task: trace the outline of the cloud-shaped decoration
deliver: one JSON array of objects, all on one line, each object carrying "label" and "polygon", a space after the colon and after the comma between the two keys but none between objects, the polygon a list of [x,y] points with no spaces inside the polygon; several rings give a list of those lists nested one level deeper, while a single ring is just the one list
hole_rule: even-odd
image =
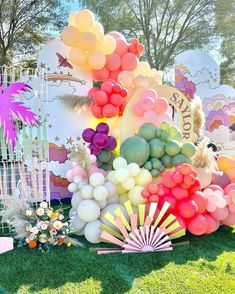
[{"label": "cloud-shaped decoration", "polygon": [[214,110],[210,112],[206,118],[206,124],[205,122],[206,129],[210,131],[211,132],[215,129],[219,128],[219,126],[223,125],[227,127],[229,127],[231,124],[228,117],[223,111],[224,110]]},{"label": "cloud-shaped decoration", "polygon": [[216,95],[211,98],[205,98],[203,101],[203,111],[207,114],[212,111],[214,110],[218,110],[223,109],[224,106],[229,105],[230,101],[224,94],[219,94],[217,95]]},{"label": "cloud-shaped decoration", "polygon": [[229,104],[224,106],[222,109],[226,114],[228,117],[230,121],[230,123],[231,125],[235,123],[235,101]]}]

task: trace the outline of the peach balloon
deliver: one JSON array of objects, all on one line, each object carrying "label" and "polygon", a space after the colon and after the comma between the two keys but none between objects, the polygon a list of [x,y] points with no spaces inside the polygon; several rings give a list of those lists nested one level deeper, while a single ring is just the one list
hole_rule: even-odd
[{"label": "peach balloon", "polygon": [[139,102],[134,105],[134,109],[133,110],[136,115],[140,117],[142,117],[144,115],[144,111],[142,107],[140,102]]},{"label": "peach balloon", "polygon": [[88,63],[91,68],[95,70],[98,70],[104,67],[106,62],[106,58],[103,52],[97,51],[96,51],[90,55],[88,59]]},{"label": "peach balloon", "polygon": [[103,69],[98,70],[94,70],[93,73],[93,79],[96,81],[104,81],[108,79],[109,75],[109,70],[105,67],[101,68]]},{"label": "peach balloon", "polygon": [[75,48],[71,48],[69,52],[69,58],[72,64],[79,66],[85,64],[87,60],[87,54],[83,52],[80,48],[74,47]]},{"label": "peach balloon", "polygon": [[119,54],[117,55],[123,56],[128,50],[128,45],[125,39],[117,39],[116,42],[116,46],[115,53]]},{"label": "peach balloon", "polygon": [[113,53],[114,52],[116,47],[116,43],[115,39],[111,36],[107,35],[106,34],[100,43],[97,43],[97,49],[103,52],[105,55],[109,55]]},{"label": "peach balloon", "polygon": [[230,226],[235,225],[235,213],[232,213],[228,215],[222,222],[224,225]]},{"label": "peach balloon", "polygon": [[145,88],[149,87],[149,78],[147,76],[143,75],[138,75],[135,79],[135,86],[138,88]]},{"label": "peach balloon", "polygon": [[90,32],[86,32],[82,34],[81,34],[79,38],[79,44],[80,48],[84,50],[85,51],[93,51],[95,49],[96,43],[96,38],[94,34]]},{"label": "peach balloon", "polygon": [[78,12],[73,12],[73,13],[69,15],[68,22],[70,26],[77,26],[77,18]]},{"label": "peach balloon", "polygon": [[127,70],[131,71],[135,69],[138,63],[138,59],[137,59],[136,55],[135,55],[132,53],[126,52],[128,53],[125,53],[122,57],[122,62],[121,66],[122,70]]},{"label": "peach balloon", "polygon": [[130,71],[125,71],[125,70],[121,72],[118,76],[118,81],[122,83],[123,83],[124,87],[128,88],[132,86],[134,82],[134,74]]},{"label": "peach balloon", "polygon": [[111,71],[115,71],[119,69],[121,65],[121,59],[119,55],[117,53],[113,53],[113,54],[107,56],[106,59],[106,68]]},{"label": "peach balloon", "polygon": [[64,44],[70,47],[72,47],[77,46],[77,45],[79,41],[80,33],[76,27],[72,26],[68,26],[64,28],[61,34],[61,38]]},{"label": "peach balloon", "polygon": [[205,213],[205,214],[202,215],[206,218],[206,219],[208,223],[208,227],[205,233],[206,234],[210,234],[216,231],[219,227],[220,226],[220,222],[219,221],[214,219],[211,215]]},{"label": "peach balloon", "polygon": [[217,208],[215,211],[211,212],[211,216],[215,219],[221,221],[227,218],[229,214],[228,208],[226,207],[222,208]]},{"label": "peach balloon", "polygon": [[83,32],[87,32],[91,30],[95,22],[95,19],[93,13],[89,10],[84,9],[86,10],[81,10],[77,15],[77,25],[80,31]]},{"label": "peach balloon", "polygon": [[112,36],[115,40],[120,39],[124,39],[125,41],[125,37],[120,33],[116,31],[111,31],[113,32],[109,32],[108,35]]}]

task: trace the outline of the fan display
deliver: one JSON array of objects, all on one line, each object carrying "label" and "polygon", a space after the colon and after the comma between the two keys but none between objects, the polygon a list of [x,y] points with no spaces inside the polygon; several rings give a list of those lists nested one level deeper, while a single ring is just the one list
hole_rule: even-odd
[{"label": "fan display", "polygon": [[157,204],[153,203],[148,207],[145,205],[138,205],[138,212],[135,212],[129,200],[124,204],[127,215],[126,215],[118,208],[115,210],[113,215],[108,212],[104,217],[106,220],[106,224],[102,224],[100,228],[102,231],[99,237],[103,240],[119,246],[119,249],[107,248],[96,249],[98,254],[118,253],[116,252],[125,253],[131,253],[152,252],[172,250],[173,246],[171,240],[181,237],[185,234],[185,229],[182,227],[173,214],[166,215],[170,204],[166,202],[163,207],[159,211]]}]

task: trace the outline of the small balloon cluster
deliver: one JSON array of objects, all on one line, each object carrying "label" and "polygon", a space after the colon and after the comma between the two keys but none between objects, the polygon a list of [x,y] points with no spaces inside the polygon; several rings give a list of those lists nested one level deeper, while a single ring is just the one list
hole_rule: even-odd
[{"label": "small balloon cluster", "polygon": [[98,70],[104,67],[106,63],[108,55],[112,54],[115,50],[116,46],[116,42],[114,38],[110,35],[104,35],[104,30],[102,24],[96,21],[94,15],[91,11],[87,10],[81,10],[70,15],[69,20],[69,25],[62,30],[61,39],[65,45],[71,47],[69,54],[69,58],[71,63],[78,66],[85,71]]},{"label": "small balloon cluster", "polygon": [[172,121],[170,113],[170,108],[168,102],[165,98],[161,97],[158,97],[158,95],[155,90],[150,89],[148,89],[143,91],[141,98],[134,106],[133,112],[134,110],[135,115],[142,118],[140,122],[140,124],[147,123],[152,123],[159,127],[163,121],[172,123]]},{"label": "small balloon cluster", "polygon": [[101,88],[97,88],[95,87],[90,90],[88,94],[88,95],[92,97],[94,101],[91,105],[90,108],[93,115],[97,118],[110,118],[114,117],[118,115],[120,116],[122,115],[126,105],[127,101],[126,102],[127,91],[122,85],[121,83],[108,79],[110,80],[105,81],[101,86]]},{"label": "small balloon cluster", "polygon": [[[135,162],[146,169],[150,171],[153,177],[157,177],[163,172],[167,169],[174,167],[181,163],[189,163],[191,157],[195,154],[196,150],[194,144],[190,143],[184,143],[182,144],[176,140],[172,140],[171,138],[176,138],[181,139],[181,134],[176,128],[172,127],[165,123],[160,128],[156,128],[155,125],[148,123],[144,123],[140,128],[136,136],[130,137],[125,140],[121,145],[120,152],[123,157],[129,162]],[[165,126],[169,127],[168,131],[165,130]]]},{"label": "small balloon cluster", "polygon": [[112,163],[114,158],[113,153],[113,152],[117,145],[117,142],[115,138],[111,136],[108,136],[109,130],[110,130],[108,124],[104,123],[99,123],[96,127],[96,129],[88,128],[83,131],[82,136],[83,140],[89,144],[90,153],[96,156],[96,162],[98,167],[103,169],[104,170],[111,170],[112,168]]},{"label": "small balloon cluster", "polygon": [[137,67],[138,63],[141,53],[144,49],[144,46],[140,43],[138,39],[134,38],[132,39],[130,44],[128,44],[124,36],[117,32],[111,32],[107,34],[115,39],[116,45],[115,51],[111,54],[107,56],[105,65],[101,69],[93,71],[93,79],[97,81],[105,81],[110,78],[117,81],[118,76],[120,72],[124,70],[133,71]]},{"label": "small balloon cluster", "polygon": [[112,183],[116,185],[117,192],[120,197],[119,202],[123,203],[128,199],[131,201],[132,205],[137,206],[137,205],[145,202],[146,200],[142,197],[141,192],[146,185],[152,181],[152,177],[150,172],[143,168],[141,168],[135,163],[130,163],[128,164],[126,160],[122,157],[117,157],[113,162],[114,171],[110,171],[108,175],[108,180]]},{"label": "small balloon cluster", "polygon": [[[72,208],[70,212],[71,222],[71,226],[76,234],[84,234],[86,239],[90,242],[95,243],[99,243],[98,238],[100,233],[99,228],[102,223],[98,220],[100,216],[102,211],[108,204],[118,202],[118,197],[116,191],[116,187],[109,181],[105,177],[101,172],[94,172],[86,179],[77,176],[75,179],[77,187],[78,187],[76,191],[73,190],[74,193],[71,200]],[[71,183],[68,188],[71,190],[70,187]]]}]

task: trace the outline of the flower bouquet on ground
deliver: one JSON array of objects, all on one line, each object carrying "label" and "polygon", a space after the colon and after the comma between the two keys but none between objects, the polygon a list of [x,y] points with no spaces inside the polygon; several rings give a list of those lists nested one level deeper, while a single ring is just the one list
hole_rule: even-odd
[{"label": "flower bouquet on ground", "polygon": [[69,248],[71,245],[78,246],[84,246],[79,242],[67,235],[71,234],[69,224],[63,214],[63,209],[61,206],[56,210],[49,206],[47,202],[43,201],[37,207],[33,207],[18,198],[12,197],[2,215],[5,222],[9,224],[11,232],[18,246],[18,247],[27,246],[31,249],[38,248],[42,251],[50,251],[52,247],[57,246],[65,245]]}]

